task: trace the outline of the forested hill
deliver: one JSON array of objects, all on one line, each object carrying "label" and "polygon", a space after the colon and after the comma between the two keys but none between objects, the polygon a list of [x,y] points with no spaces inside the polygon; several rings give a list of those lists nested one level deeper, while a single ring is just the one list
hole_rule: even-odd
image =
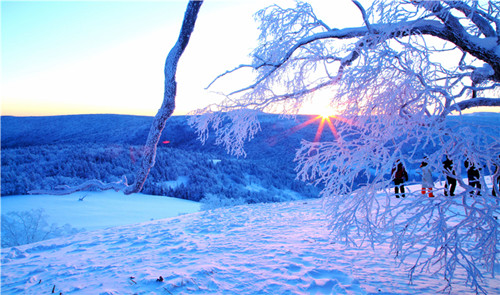
[{"label": "forested hill", "polygon": [[35,146],[51,144],[65,144],[96,143],[111,144],[115,143],[132,144],[140,144],[141,141],[145,141],[145,137],[152,118],[152,117],[120,115],[69,115],[65,116],[31,117],[19,117],[3,116],[1,120],[1,130],[2,148],[6,148]]},{"label": "forested hill", "polygon": [[[223,148],[215,145],[213,136],[205,145],[201,144],[193,130],[189,127],[185,116],[174,116],[169,119],[160,141],[156,164],[143,189],[145,193],[197,200],[207,197],[235,199],[245,203],[275,201],[317,196],[320,189],[296,180],[294,157],[301,140],[315,140],[320,120],[312,120],[315,116],[301,116],[284,120],[277,115],[260,114],[262,132],[244,146],[248,157],[238,158],[227,155]],[[44,117],[1,117],[2,168],[1,195],[24,194],[33,189],[49,189],[61,184],[75,185],[89,179],[99,179],[106,182],[117,181],[125,174],[130,184],[133,180],[135,168],[141,156],[141,149],[145,142],[153,117],[114,115],[72,115]],[[460,117],[475,130],[480,129],[500,139],[500,113],[483,113]],[[332,133],[325,124],[320,140],[333,140]],[[410,178],[419,178],[414,167],[410,167]],[[450,126],[456,123],[457,117],[450,117]]]},{"label": "forested hill", "polygon": [[[144,188],[145,193],[171,196],[195,200],[212,195],[222,195],[228,198],[238,198],[246,202],[273,201],[318,196],[318,189],[295,180],[293,157],[302,139],[314,140],[319,124],[319,120],[300,128],[301,124],[315,117],[309,116],[299,116],[293,119],[281,119],[276,115],[262,114],[261,119],[262,131],[244,147],[248,157],[239,159],[228,155],[223,148],[214,144],[214,137],[203,145],[198,139],[193,129],[189,127],[185,116],[170,117],[160,140],[156,164]],[[140,157],[141,147],[145,142],[153,117],[118,115],[71,115],[44,117],[1,117],[2,161],[2,195],[24,194],[33,189],[50,188],[62,184],[74,185],[88,179],[96,178],[105,181],[118,181],[123,174],[132,182],[135,164]],[[321,139],[331,140],[334,136],[325,128]]]},{"label": "forested hill", "polygon": [[[10,148],[60,144],[80,144],[84,143],[142,145],[144,144],[153,118],[142,116],[118,115],[70,115],[66,116],[32,117],[17,117],[3,116],[1,122],[1,131],[2,148]],[[276,115],[264,114],[260,116],[262,129],[252,141],[246,144],[245,148],[248,158],[257,158],[279,156],[280,158],[293,159],[295,151],[302,139],[313,140],[319,125],[319,119],[302,128],[298,128],[299,125],[309,120],[315,116],[299,116],[295,118],[283,119]],[[188,116],[174,116],[169,118],[160,140],[160,145],[200,152],[208,152],[225,155],[223,148],[214,145],[213,137],[204,145],[198,140],[194,130],[187,123]],[[320,138],[331,141],[332,135],[327,127]]]}]

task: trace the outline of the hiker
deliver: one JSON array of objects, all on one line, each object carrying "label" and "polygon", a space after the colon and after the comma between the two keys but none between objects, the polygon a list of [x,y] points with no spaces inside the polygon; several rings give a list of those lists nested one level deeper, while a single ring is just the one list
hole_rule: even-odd
[{"label": "hiker", "polygon": [[391,173],[395,187],[395,192],[396,198],[400,198],[400,193],[403,198],[405,198],[405,193],[404,182],[408,180],[408,175],[401,161],[399,159],[396,163],[396,165],[392,168]]},{"label": "hiker", "polygon": [[472,161],[468,159],[466,159],[464,163],[465,168],[467,169],[468,185],[475,189],[471,190],[470,194],[473,195],[475,190],[478,195],[480,195],[481,185],[480,180],[479,182],[480,176],[480,169],[476,168],[476,167]]},{"label": "hiker", "polygon": [[454,192],[456,188],[457,182],[455,175],[456,175],[455,171],[453,168],[453,162],[446,154],[446,158],[443,162],[444,171],[446,178],[444,195],[445,193],[445,196],[451,195],[449,196],[454,196]]},{"label": "hiker", "polygon": [[[498,163],[494,163],[495,168],[494,173],[492,179],[492,194],[493,196],[497,196],[497,194],[495,188],[500,191],[500,164]],[[499,158],[500,160],[500,155]]]},{"label": "hiker", "polygon": [[422,168],[422,187],[421,191],[424,196],[427,192],[429,197],[434,197],[432,190],[433,184],[433,179],[431,171],[425,158],[424,161],[421,163],[420,168]]}]

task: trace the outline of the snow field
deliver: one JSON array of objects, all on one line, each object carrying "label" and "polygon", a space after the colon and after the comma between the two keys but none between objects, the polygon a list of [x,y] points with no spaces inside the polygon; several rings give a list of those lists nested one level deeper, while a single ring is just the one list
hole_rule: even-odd
[{"label": "snow field", "polygon": [[7,196],[1,198],[1,210],[3,214],[13,211],[27,211],[33,209],[42,209],[47,213],[49,224],[54,223],[59,225],[69,224],[73,227],[78,229],[93,230],[143,222],[155,219],[172,217],[183,214],[196,212],[200,210],[200,204],[196,202],[169,197],[138,194],[125,195],[121,192],[107,191],[105,192],[80,192],[62,196],[52,195],[29,195]]},{"label": "snow field", "polygon": [[[348,248],[330,241],[326,215],[320,199],[282,203],[258,204],[216,209],[131,225],[127,225],[90,232],[83,232],[70,237],[50,240],[17,247],[2,249],[2,294],[35,294],[50,293],[53,288],[56,293],[71,294],[437,294],[444,284],[442,277],[426,273],[417,275],[412,286],[408,284],[407,265],[396,266],[385,245],[375,250],[367,247],[359,249]],[[500,293],[500,286],[494,279],[486,278],[489,294]],[[456,285],[451,294],[471,294],[471,290],[464,286]],[[157,281],[161,276],[164,281]]]}]

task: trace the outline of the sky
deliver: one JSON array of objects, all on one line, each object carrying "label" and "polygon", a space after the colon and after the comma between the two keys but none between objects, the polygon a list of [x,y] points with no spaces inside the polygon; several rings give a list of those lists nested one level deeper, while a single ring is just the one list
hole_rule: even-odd
[{"label": "sky", "polygon": [[[1,115],[29,116],[102,113],[145,115],[151,116],[155,115],[163,100],[163,69],[166,56],[178,37],[187,1],[175,0],[159,1],[1,1]],[[241,64],[250,62],[249,54],[257,46],[258,29],[253,14],[260,9],[277,2],[281,5],[293,5],[292,0],[258,0],[254,1],[236,0],[207,0],[201,8],[193,35],[180,61],[177,73],[178,89],[175,115],[181,115],[221,100],[221,96],[205,89],[212,80],[220,74]],[[341,25],[353,21],[345,18],[345,10],[322,9],[326,1],[313,0],[312,4],[317,6],[319,12]],[[341,0],[351,6],[350,10],[358,16],[359,12],[349,0]],[[237,80],[227,82],[237,84]],[[356,26],[362,21],[359,17]]]},{"label": "sky", "polygon": [[[161,104],[163,97],[163,68],[167,54],[177,39],[187,1],[134,2],[130,1],[90,1],[24,2],[2,1],[2,16],[2,114],[21,115],[47,115],[89,113],[111,113],[145,115],[154,115]],[[251,38],[239,38],[239,42],[231,44],[233,59],[224,60],[214,43],[229,44],[220,33],[209,37],[211,31],[223,33],[228,40],[238,33],[237,29],[227,25],[233,20],[230,11],[241,9],[230,2],[215,2],[202,8],[194,35],[180,63],[177,78],[179,82],[178,112],[187,112],[201,99],[210,100],[203,89],[229,61],[235,62],[251,49]],[[211,20],[225,18],[227,23]],[[253,22],[249,14],[247,22]]]},{"label": "sky", "polygon": [[[1,115],[29,116],[110,113],[154,116],[163,101],[164,66],[166,57],[178,36],[188,0],[136,1],[97,0],[75,1],[1,1],[0,85]],[[227,93],[251,82],[248,76],[232,76],[209,90],[205,89],[215,77],[243,63],[250,63],[249,55],[257,45],[258,25],[253,16],[255,12],[274,3],[284,6],[294,6],[294,0],[206,0],[201,8],[195,28],[188,45],[180,61],[177,72],[178,90],[174,115],[182,115],[223,99],[215,91],[222,91]],[[359,26],[363,24],[360,13],[350,0],[308,0],[317,15],[332,27]],[[318,102],[302,110],[306,113],[317,114],[326,108],[326,102]]]}]

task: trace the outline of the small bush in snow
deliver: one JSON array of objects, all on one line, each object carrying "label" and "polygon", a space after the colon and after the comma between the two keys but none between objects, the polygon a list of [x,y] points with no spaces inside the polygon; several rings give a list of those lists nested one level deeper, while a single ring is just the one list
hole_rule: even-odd
[{"label": "small bush in snow", "polygon": [[46,214],[43,209],[35,209],[37,210],[23,211],[16,211],[7,213],[1,215],[1,247],[10,247],[37,242],[44,240],[61,236],[70,235],[78,232],[78,230],[70,226],[69,224],[59,227],[55,224],[49,225]]}]

